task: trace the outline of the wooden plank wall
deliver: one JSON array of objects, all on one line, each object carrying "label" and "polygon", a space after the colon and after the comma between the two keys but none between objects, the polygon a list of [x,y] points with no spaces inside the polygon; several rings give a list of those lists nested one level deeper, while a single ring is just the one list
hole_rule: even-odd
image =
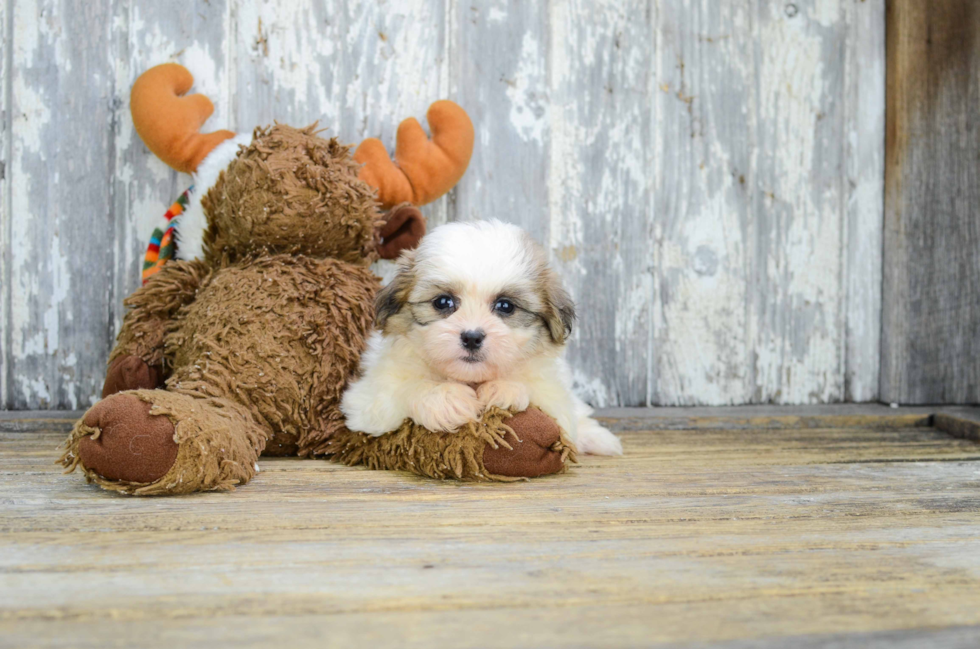
[{"label": "wooden plank wall", "polygon": [[980,121],[980,5],[974,0],[942,0],[926,3],[909,0],[888,0],[888,151],[886,172],[885,253],[881,398],[906,403],[980,403]]},{"label": "wooden plank wall", "polygon": [[128,88],[139,73],[155,63],[178,60],[197,76],[197,87],[217,103],[213,126],[247,130],[275,119],[301,125],[316,119],[349,142],[379,134],[389,142],[400,118],[421,115],[432,99],[452,97],[469,109],[477,128],[477,148],[470,170],[458,189],[426,210],[432,222],[495,217],[520,223],[545,243],[579,303],[581,320],[570,350],[577,387],[595,405],[799,403],[872,400],[878,397],[884,132],[884,0],[739,0],[388,1],[211,0],[207,2],[112,0],[7,0],[3,15],[2,227],[0,396],[4,408],[83,408],[96,398],[125,295],[137,286],[139,261],[154,220],[189,182],[153,158],[135,136],[128,111]]}]

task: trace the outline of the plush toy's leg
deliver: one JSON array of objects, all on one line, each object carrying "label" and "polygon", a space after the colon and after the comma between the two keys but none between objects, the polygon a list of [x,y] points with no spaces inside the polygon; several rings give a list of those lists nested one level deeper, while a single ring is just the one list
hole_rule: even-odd
[{"label": "plush toy's leg", "polygon": [[70,471],[81,465],[87,479],[106,489],[140,495],[168,495],[211,490],[226,490],[248,482],[256,472],[256,461],[270,433],[259,425],[245,408],[228,400],[159,390],[134,390],[115,394],[94,405],[75,426],[68,440],[61,462]]},{"label": "plush toy's leg", "polygon": [[564,470],[566,461],[573,447],[563,439],[562,430],[555,421],[537,408],[530,408],[507,419],[506,424],[513,432],[505,432],[504,439],[510,447],[500,444],[486,446],[483,455],[484,466],[489,474],[511,477],[535,477],[557,473]]},{"label": "plush toy's leg", "polygon": [[199,289],[210,280],[210,270],[202,261],[187,261],[169,262],[144,285],[124,301],[128,309],[110,359],[102,394],[103,398],[125,390],[161,388],[165,379],[164,360],[164,344],[168,326],[182,306],[193,301]]},{"label": "plush toy's leg", "polygon": [[329,458],[350,465],[363,465],[373,469],[402,470],[437,479],[450,478],[474,481],[503,481],[541,476],[565,471],[568,463],[575,460],[574,448],[563,435],[557,423],[535,407],[516,414],[492,407],[483,415],[482,420],[453,433],[434,433],[408,420],[396,431],[377,437],[344,429],[334,434],[322,451]]}]

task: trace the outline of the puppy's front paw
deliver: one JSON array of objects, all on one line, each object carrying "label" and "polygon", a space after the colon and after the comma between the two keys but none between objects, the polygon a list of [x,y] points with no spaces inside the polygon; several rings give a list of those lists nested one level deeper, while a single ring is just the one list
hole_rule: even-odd
[{"label": "puppy's front paw", "polygon": [[434,432],[453,432],[469,422],[479,420],[484,407],[474,390],[466,384],[446,382],[429,391],[411,406],[411,418],[420,425]]},{"label": "puppy's front paw", "polygon": [[478,386],[477,391],[478,398],[485,407],[495,406],[504,409],[513,409],[517,411],[523,411],[528,408],[530,399],[529,392],[525,384],[506,380],[492,380]]}]

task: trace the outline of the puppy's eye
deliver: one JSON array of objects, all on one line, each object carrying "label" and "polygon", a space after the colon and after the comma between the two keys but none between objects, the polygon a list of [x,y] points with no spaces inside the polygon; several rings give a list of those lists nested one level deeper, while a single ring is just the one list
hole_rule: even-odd
[{"label": "puppy's eye", "polygon": [[515,307],[513,303],[506,299],[501,298],[496,301],[493,308],[495,312],[504,315],[509,315],[513,313],[515,309]]},{"label": "puppy's eye", "polygon": [[453,311],[456,307],[456,303],[453,297],[448,295],[440,295],[433,300],[432,303],[433,307],[438,311],[443,312]]}]

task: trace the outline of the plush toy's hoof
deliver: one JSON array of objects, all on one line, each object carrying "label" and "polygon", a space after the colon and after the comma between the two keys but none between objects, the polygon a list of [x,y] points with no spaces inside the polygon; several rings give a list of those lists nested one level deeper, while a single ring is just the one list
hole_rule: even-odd
[{"label": "plush toy's hoof", "polygon": [[89,435],[80,440],[78,447],[78,456],[83,466],[105,479],[137,483],[151,483],[166,475],[175,462],[179,448],[174,439],[174,426],[166,415],[150,415],[151,405],[130,394],[117,394],[96,404],[85,416],[82,423],[99,431],[97,435]]},{"label": "plush toy's hoof", "polygon": [[485,468],[493,474],[511,477],[525,477],[530,478],[557,473],[563,469],[565,457],[560,443],[561,437],[561,430],[557,423],[540,410],[532,407],[511,417],[505,423],[517,433],[517,437],[508,432],[504,439],[511,445],[512,450],[500,445],[495,448],[489,445],[485,449],[483,459]]},{"label": "plush toy's hoof", "polygon": [[103,399],[119,392],[138,389],[155,389],[162,386],[160,369],[149,365],[136,355],[125,355],[117,358],[109,365],[106,376],[102,393]]}]

